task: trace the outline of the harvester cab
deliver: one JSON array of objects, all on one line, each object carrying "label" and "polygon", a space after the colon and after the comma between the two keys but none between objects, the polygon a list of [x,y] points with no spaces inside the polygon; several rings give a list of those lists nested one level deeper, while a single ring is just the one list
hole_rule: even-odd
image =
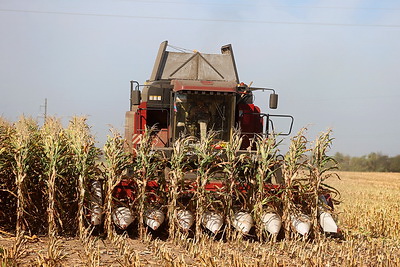
[{"label": "harvester cab", "polygon": [[[216,139],[228,142],[230,141],[231,131],[234,125],[235,111],[235,94],[231,91],[211,91],[189,90],[180,90],[175,92],[174,97],[174,110],[175,114],[173,127],[174,137],[177,138],[182,135],[187,135],[194,136],[198,138],[204,138],[209,130],[214,130],[217,134]],[[216,82],[204,81],[190,81],[192,88],[198,87],[204,90],[205,86],[213,90],[218,86],[217,90],[222,89]],[[182,82],[178,81],[173,82],[179,86],[182,87]],[[235,86],[232,82],[231,86]],[[230,86],[225,89],[228,90]],[[188,83],[186,82],[186,88]]]},{"label": "harvester cab", "polygon": [[235,127],[239,129],[243,138],[242,149],[248,149],[252,140],[256,135],[263,135],[268,136],[273,128],[272,117],[282,117],[290,119],[289,131],[285,134],[290,134],[293,123],[293,117],[286,115],[276,115],[264,114],[253,102],[253,90],[268,90],[273,92],[270,96],[270,109],[277,109],[278,96],[273,89],[248,87],[245,83],[240,83],[233,52],[231,45],[226,45],[221,48],[221,54],[208,54],[197,52],[177,52],[167,51],[168,42],[164,41],[160,46],[151,77],[143,86],[131,80],[131,101],[130,110],[126,114],[126,130],[125,135],[130,147],[135,147],[140,141],[140,137],[147,127],[156,127],[156,133],[153,144],[160,149],[168,151],[174,141],[182,135],[194,136],[200,139],[204,137],[208,131],[212,130],[217,134],[216,138],[223,142],[230,142]]}]

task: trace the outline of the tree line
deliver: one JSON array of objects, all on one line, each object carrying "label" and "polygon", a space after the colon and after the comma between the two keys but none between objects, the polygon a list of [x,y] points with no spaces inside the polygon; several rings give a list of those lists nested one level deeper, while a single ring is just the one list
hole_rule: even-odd
[{"label": "tree line", "polygon": [[345,171],[375,172],[400,172],[400,155],[392,157],[387,156],[380,153],[375,153],[375,152],[359,157],[354,157],[337,152],[334,156],[335,159],[338,163],[340,170]]}]

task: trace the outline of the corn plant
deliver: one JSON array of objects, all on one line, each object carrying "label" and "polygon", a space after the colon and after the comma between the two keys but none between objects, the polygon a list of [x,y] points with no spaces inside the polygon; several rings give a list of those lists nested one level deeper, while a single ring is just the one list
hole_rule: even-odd
[{"label": "corn plant", "polygon": [[256,158],[257,162],[256,177],[255,190],[252,190],[253,194],[253,209],[252,213],[255,220],[258,231],[257,231],[259,240],[262,240],[263,236],[263,227],[261,221],[261,217],[264,211],[264,206],[268,205],[276,212],[277,210],[276,197],[266,192],[266,184],[271,182],[275,169],[278,163],[277,162],[276,156],[278,152],[278,146],[281,142],[277,142],[275,136],[273,135],[267,139],[257,135],[255,143],[257,148],[256,153]]},{"label": "corn plant", "polygon": [[219,150],[214,149],[213,145],[214,139],[217,133],[212,131],[208,131],[206,135],[201,138],[194,146],[194,150],[196,155],[197,172],[196,179],[196,214],[196,240],[198,241],[201,236],[201,219],[206,209],[210,206],[212,202],[215,202],[215,199],[210,198],[213,194],[207,194],[205,189],[206,185],[212,177],[215,170],[215,168],[218,164],[218,158]]},{"label": "corn plant", "polygon": [[169,195],[168,211],[169,225],[169,235],[170,239],[174,240],[176,236],[176,225],[174,220],[177,218],[177,209],[178,205],[179,189],[184,187],[184,173],[188,170],[190,161],[188,154],[190,150],[190,145],[193,141],[193,137],[186,137],[182,136],[176,140],[173,145],[173,151],[170,160],[170,170],[167,178],[169,181],[168,191]]},{"label": "corn plant", "polygon": [[152,134],[156,128],[147,128],[143,134],[139,145],[134,151],[134,155],[135,157],[133,167],[133,172],[137,182],[138,186],[138,195],[137,197],[139,221],[139,235],[142,240],[145,236],[144,215],[148,199],[147,200],[146,189],[149,180],[153,179],[159,173],[160,165],[160,155],[153,151],[152,150],[153,146],[152,139],[153,138]]},{"label": "corn plant", "polygon": [[232,223],[231,219],[233,216],[233,204],[237,201],[237,197],[239,193],[237,190],[237,181],[239,176],[242,169],[243,155],[241,157],[238,152],[240,150],[243,139],[239,131],[235,130],[232,136],[231,141],[226,144],[224,152],[226,160],[220,163],[224,173],[225,173],[224,180],[224,190],[223,194],[224,210],[225,215],[227,219],[227,230],[226,232],[228,239],[231,235]]},{"label": "corn plant", "polygon": [[105,226],[107,234],[107,238],[111,239],[113,234],[112,219],[112,206],[113,198],[112,194],[115,187],[120,181],[124,172],[126,172],[128,167],[130,167],[132,163],[132,156],[124,149],[125,143],[124,139],[121,136],[115,129],[111,129],[111,135],[109,135],[106,142],[104,146],[105,168],[106,185],[105,204]]},{"label": "corn plant", "polygon": [[56,196],[57,192],[56,183],[56,179],[59,178],[64,167],[66,150],[66,141],[64,131],[60,121],[55,118],[51,117],[46,120],[41,132],[42,144],[44,155],[42,159],[42,163],[44,166],[44,173],[46,177],[48,200],[47,212],[48,220],[48,236],[50,237],[57,233],[56,221],[60,221],[59,218],[56,205]]},{"label": "corn plant", "polygon": [[11,149],[13,155],[12,170],[15,177],[15,182],[17,190],[16,196],[17,198],[16,216],[17,214],[16,227],[16,236],[20,237],[23,230],[23,226],[25,211],[28,203],[27,184],[26,178],[28,177],[28,172],[32,165],[32,160],[34,157],[35,150],[34,146],[36,145],[38,128],[37,123],[33,120],[22,116],[14,125],[14,129],[11,133],[10,138]]},{"label": "corn plant", "polygon": [[73,117],[70,121],[69,125],[66,131],[68,138],[68,145],[73,157],[73,162],[78,178],[78,223],[79,237],[82,239],[85,231],[85,224],[84,219],[85,213],[84,209],[85,197],[88,191],[87,189],[87,185],[90,178],[96,175],[96,161],[100,153],[98,149],[95,146],[95,141],[94,137],[90,132],[90,128],[87,123],[85,117]]},{"label": "corn plant", "polygon": [[[331,136],[332,131],[330,128],[329,130],[320,134],[315,141],[311,150],[311,156],[307,166],[308,172],[308,188],[310,199],[308,203],[313,220],[313,233],[316,238],[320,238],[320,230],[318,222],[319,214],[318,210],[321,205],[320,195],[328,193],[339,193],[336,189],[326,184],[325,182],[328,178],[333,177],[339,178],[338,174],[332,171],[337,170],[337,163],[334,158],[326,154],[330,148],[333,140]],[[328,207],[322,207],[326,209]]]},{"label": "corn plant", "polygon": [[[0,118],[0,137],[1,141],[0,148],[0,205],[4,206],[1,210],[0,214],[5,215],[0,217],[4,224],[7,228],[19,227],[19,232],[23,223],[23,229],[30,232],[43,230],[45,223],[43,216],[45,209],[46,198],[43,198],[42,191],[43,188],[41,179],[42,175],[42,168],[40,162],[42,156],[37,123],[32,119],[22,116],[17,123],[11,124]],[[20,205],[20,209],[17,213],[17,205]],[[19,215],[20,219],[16,220]]]},{"label": "corn plant", "polygon": [[306,159],[305,154],[308,151],[307,146],[308,141],[304,134],[307,128],[302,128],[295,136],[291,138],[288,152],[284,155],[284,161],[283,172],[285,184],[285,189],[282,195],[283,207],[283,215],[282,217],[285,234],[285,239],[290,239],[291,214],[297,214],[300,212],[298,207],[295,205],[294,200],[296,193],[298,194],[302,186],[298,179],[300,174],[306,163]]},{"label": "corn plant", "polygon": [[0,223],[3,227],[11,229],[15,227],[15,219],[16,208],[15,193],[16,192],[15,185],[15,178],[13,174],[12,164],[13,160],[13,155],[11,147],[11,135],[13,134],[14,130],[13,126],[7,121],[4,118],[0,117]]},{"label": "corn plant", "polygon": [[69,139],[67,129],[63,129],[66,146],[63,156],[63,166],[59,170],[59,175],[55,182],[55,186],[57,190],[56,197],[58,219],[59,233],[63,235],[69,235],[73,236],[77,234],[78,230],[78,223],[77,219],[78,209],[78,176],[76,167],[76,158],[69,144]]}]

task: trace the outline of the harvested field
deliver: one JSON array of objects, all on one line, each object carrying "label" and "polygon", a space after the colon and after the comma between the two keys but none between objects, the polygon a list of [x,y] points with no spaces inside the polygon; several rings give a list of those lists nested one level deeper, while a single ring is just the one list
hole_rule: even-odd
[{"label": "harvested field", "polygon": [[15,245],[15,238],[6,233],[1,233],[0,243],[2,262],[13,266],[161,266],[346,266],[400,266],[400,238],[399,221],[400,173],[367,173],[339,172],[341,180],[330,179],[328,183],[340,190],[342,203],[336,207],[339,215],[338,222],[344,235],[342,239],[323,237],[317,241],[303,240],[283,240],[275,242],[261,242],[240,238],[227,242],[204,237],[198,243],[193,243],[191,239],[177,238],[173,241],[163,241],[148,234],[143,240],[117,235],[109,241],[105,241],[95,236],[84,238],[82,242],[77,239],[57,239],[56,243],[50,246],[48,237],[27,237],[19,247]]}]

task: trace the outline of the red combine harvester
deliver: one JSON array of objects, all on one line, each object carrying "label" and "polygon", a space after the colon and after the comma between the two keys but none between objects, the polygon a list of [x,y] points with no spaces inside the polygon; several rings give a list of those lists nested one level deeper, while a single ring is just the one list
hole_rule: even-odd
[{"label": "red combine harvester", "polygon": [[[172,156],[174,142],[182,136],[192,136],[196,141],[206,137],[210,130],[214,133],[213,138],[218,141],[215,145],[216,148],[232,141],[235,129],[240,129],[240,134],[242,141],[239,153],[248,154],[254,153],[255,147],[253,140],[258,136],[268,137],[274,130],[273,118],[279,117],[288,120],[288,131],[279,135],[289,135],[292,129],[294,118],[289,115],[274,115],[261,112],[260,108],[253,103],[253,91],[270,91],[269,100],[269,109],[277,109],[278,96],[273,89],[267,88],[252,87],[240,82],[231,45],[222,46],[220,54],[208,54],[197,52],[177,52],[167,51],[168,41],[161,43],[150,79],[142,85],[135,81],[131,81],[130,111],[126,112],[126,122],[125,137],[131,150],[139,145],[147,128],[153,127],[152,139],[153,151],[161,151],[167,159]],[[195,219],[194,211],[188,208],[192,193],[197,187],[194,173],[188,173],[185,178],[185,188],[181,188],[180,208],[176,214],[179,226],[185,230],[189,230],[192,226]],[[240,209],[235,212],[232,224],[237,230],[247,234],[253,226],[253,219],[250,212]],[[224,222],[223,216],[217,212],[210,211],[204,213],[201,219],[203,227],[215,233],[220,230]],[[125,229],[133,220],[133,212],[125,206],[114,207],[113,220],[119,228]],[[137,192],[137,187],[134,182],[122,181],[115,189],[114,198],[119,199],[134,199]],[[165,211],[160,208],[153,208],[146,212],[145,223],[155,231],[163,223],[165,216]],[[276,236],[279,232],[281,227],[281,217],[276,213],[264,213],[261,219],[265,224],[265,229]],[[281,188],[282,178],[277,170],[266,189],[276,193]],[[216,179],[207,183],[204,189],[210,192],[217,191],[224,187],[223,182]],[[150,181],[147,185],[148,192],[157,192],[159,186],[156,181]],[[302,225],[299,220],[299,233],[304,234],[309,230],[310,225]],[[241,193],[246,193],[246,185],[241,184],[238,189]]]}]

